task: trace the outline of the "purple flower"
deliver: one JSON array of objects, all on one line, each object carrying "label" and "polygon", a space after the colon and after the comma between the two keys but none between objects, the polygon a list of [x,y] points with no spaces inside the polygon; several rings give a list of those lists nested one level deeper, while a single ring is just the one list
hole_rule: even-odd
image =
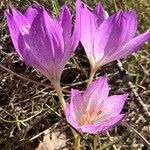
[{"label": "purple flower", "polygon": [[[53,82],[59,81],[64,67],[76,48],[78,44],[80,36],[79,27],[79,20],[80,15],[76,10],[76,17],[74,29],[72,33],[72,18],[69,10],[66,5],[63,6],[60,13],[60,17],[58,20],[48,13],[43,6],[37,5],[32,5],[26,10],[24,14],[20,12],[13,7],[9,10],[6,11],[5,16],[6,14],[7,23],[14,46],[21,59],[39,71],[43,74],[49,79]],[[77,7],[78,9],[78,2]]]},{"label": "purple flower", "polygon": [[84,132],[92,134],[102,133],[108,130],[123,120],[126,115],[127,114],[120,114],[126,100],[128,96],[128,94],[118,95],[108,96],[109,92],[108,81],[107,83],[107,78],[105,75],[92,83],[83,94],[78,90],[72,90],[71,95],[71,100],[70,104],[66,102],[66,109],[65,109],[67,121],[75,128],[80,132]]},{"label": "purple flower", "polygon": [[115,14],[109,17],[108,15],[101,5],[102,4],[97,4],[97,5],[93,11],[91,11],[84,5],[82,6],[81,17],[81,42],[84,48],[91,65],[91,67],[98,69],[100,67],[112,61],[126,57],[137,51],[149,38],[150,40],[150,32],[148,31],[135,37],[135,34],[137,30],[137,20],[135,12],[133,11],[124,12],[120,10]]}]

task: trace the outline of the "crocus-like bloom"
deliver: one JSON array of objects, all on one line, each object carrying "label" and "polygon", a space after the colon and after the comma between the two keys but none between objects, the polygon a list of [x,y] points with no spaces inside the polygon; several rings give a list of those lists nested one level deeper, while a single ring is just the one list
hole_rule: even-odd
[{"label": "crocus-like bloom", "polygon": [[[21,59],[39,71],[43,74],[54,83],[55,82],[60,80],[60,77],[64,67],[77,46],[79,41],[80,36],[79,27],[79,19],[80,15],[76,10],[76,19],[74,29],[72,32],[72,18],[69,10],[66,5],[63,6],[60,13],[60,18],[58,19],[48,13],[43,6],[37,5],[31,5],[23,14],[13,7],[9,10],[6,11],[5,16],[6,14],[7,23],[14,46]],[[77,3],[78,6],[78,0]]]},{"label": "crocus-like bloom", "polygon": [[108,130],[123,120],[126,115],[127,114],[120,114],[126,100],[128,96],[128,94],[118,95],[108,96],[109,92],[108,81],[107,83],[107,78],[108,77],[104,76],[98,79],[88,86],[87,90],[86,90],[83,95],[79,90],[72,90],[71,95],[71,100],[70,104],[66,102],[66,117],[68,122],[76,129],[80,132],[93,134],[102,133]]},{"label": "crocus-like bloom", "polygon": [[135,52],[149,39],[150,39],[150,32],[146,32],[135,37],[135,34],[137,30],[137,20],[135,12],[133,11],[124,12],[120,10],[115,14],[109,17],[107,13],[103,8],[101,4],[96,4],[98,5],[94,8],[95,9],[90,11],[86,6],[87,5],[82,5],[81,18],[81,42],[84,48],[91,65],[91,67],[97,70],[97,69],[106,64],[115,60],[120,59],[126,57]]}]

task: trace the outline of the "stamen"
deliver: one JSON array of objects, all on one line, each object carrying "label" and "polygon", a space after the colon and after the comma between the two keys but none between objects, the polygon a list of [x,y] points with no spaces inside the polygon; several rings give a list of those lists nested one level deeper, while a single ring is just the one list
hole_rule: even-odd
[{"label": "stamen", "polygon": [[92,109],[88,110],[83,114],[81,122],[82,125],[89,124],[93,124],[96,120],[96,118],[103,112],[101,110],[97,109],[93,108],[95,109]]}]

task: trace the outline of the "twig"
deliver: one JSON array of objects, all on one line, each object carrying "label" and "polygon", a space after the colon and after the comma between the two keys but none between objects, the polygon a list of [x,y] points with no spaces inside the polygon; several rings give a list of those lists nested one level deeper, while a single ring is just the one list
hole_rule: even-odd
[{"label": "twig", "polygon": [[23,80],[36,84],[41,86],[53,88],[52,86],[42,83],[40,83],[31,79],[24,77],[18,74],[7,68],[1,64],[0,63],[0,68],[1,68],[6,71],[15,76]]},{"label": "twig", "polygon": [[34,0],[27,0],[32,4],[33,3],[34,4],[41,5],[39,3]]},{"label": "twig", "polygon": [[134,94],[134,95],[136,98],[140,106],[142,106],[143,110],[144,113],[146,117],[150,117],[150,113],[149,113],[148,109],[139,95],[136,91],[132,82],[131,83],[129,80],[128,85],[132,90],[132,91]]},{"label": "twig", "polygon": [[131,135],[131,134],[127,132],[128,133],[124,133],[124,135],[123,135],[116,140],[112,142],[110,142],[107,144],[106,144],[99,149],[100,150],[106,150],[106,149],[111,147],[115,144],[119,143],[120,142],[127,137]]},{"label": "twig", "polygon": [[56,115],[60,118],[64,120],[64,118],[57,112],[47,104],[44,105],[48,108],[48,109],[54,113],[56,114],[54,115]]},{"label": "twig", "polygon": [[[125,133],[120,137],[116,140],[112,142],[110,142],[107,144],[101,147],[99,150],[105,150],[107,148],[111,147],[113,145],[118,143],[122,141],[126,138],[131,136],[132,135],[131,132],[127,132]],[[138,127],[138,130],[147,125],[149,125],[149,121],[146,122],[142,124]]]},{"label": "twig", "polygon": [[27,125],[23,122],[26,122],[32,119],[42,113],[43,109],[43,104],[42,107],[40,111],[39,111],[35,114],[25,119],[21,120],[20,121],[17,117],[16,120],[6,120],[1,117],[0,116],[0,120],[4,121],[2,122],[11,123],[18,123],[16,124],[20,123],[25,126]]},{"label": "twig", "polygon": [[[12,138],[8,138],[6,142],[5,143],[4,148],[3,146],[2,150],[6,150],[10,149],[12,145],[13,145],[17,142],[20,141],[21,137],[22,139],[30,129],[37,124],[44,118],[46,118],[48,114],[46,110],[45,112],[44,110],[40,113],[43,113],[39,116],[36,116],[36,118],[28,124],[27,123],[25,128],[21,128],[23,129]],[[25,120],[28,121],[30,120]],[[35,118],[35,115],[34,116]],[[30,118],[31,120],[31,117]]]},{"label": "twig", "polygon": [[20,122],[18,120],[18,114],[17,116],[16,111],[12,102],[11,101],[11,105],[10,103],[12,109],[15,111],[15,115],[17,126],[18,130],[21,131]]},{"label": "twig", "polygon": [[[130,81],[128,81],[128,85],[132,91],[134,95],[135,96],[138,103],[142,108],[143,113],[147,119],[147,116],[149,119],[150,115],[150,114],[147,107],[146,106],[140,96],[137,92],[132,82]],[[122,64],[118,59],[117,61],[117,65],[119,69],[119,71],[124,72],[126,72],[126,74],[129,74],[127,70],[124,68],[123,68]]]},{"label": "twig", "polygon": [[88,82],[88,78],[87,80],[77,82],[69,84],[64,84],[64,87],[62,88],[67,88],[75,86],[80,85],[84,83],[87,83]]},{"label": "twig", "polygon": [[[43,83],[38,82],[28,78],[22,76],[18,74],[7,68],[1,64],[0,63],[0,68],[1,68],[7,72],[21,79],[31,83],[36,84],[41,86],[46,87],[53,89],[55,88],[54,87]],[[69,87],[64,87],[62,88],[63,92],[67,93],[71,93],[69,91],[64,88],[68,88]],[[55,91],[56,90],[54,90],[54,91]]]},{"label": "twig", "polygon": [[150,144],[140,133],[126,122],[122,123],[124,125],[129,129],[131,130],[139,136],[140,138],[141,139],[146,143],[149,148],[150,146]]},{"label": "twig", "polygon": [[51,127],[39,133],[31,138],[30,137],[30,141],[37,139],[39,137],[45,133],[45,131],[49,129],[49,131]]}]

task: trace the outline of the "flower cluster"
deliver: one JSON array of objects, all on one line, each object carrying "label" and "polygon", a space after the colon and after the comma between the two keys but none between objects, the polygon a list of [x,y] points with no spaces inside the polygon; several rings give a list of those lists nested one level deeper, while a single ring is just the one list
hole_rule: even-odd
[{"label": "flower cluster", "polygon": [[[76,0],[76,10],[74,28],[73,26],[71,14],[66,4],[61,9],[59,18],[55,18],[55,16],[49,13],[43,6],[35,4],[31,5],[24,13],[22,13],[13,7],[6,11],[5,14],[12,41],[17,53],[23,61],[39,71],[51,81],[59,95],[62,93],[57,88],[56,83],[60,83],[60,80],[63,69],[77,47],[79,42],[80,41],[83,46],[91,66],[91,71],[95,72],[102,66],[111,62],[128,56],[137,51],[144,43],[150,39],[150,32],[148,31],[135,37],[137,29],[137,19],[135,11],[124,12],[121,10],[110,16],[108,14],[104,9],[101,4],[97,4],[95,8],[91,10],[79,0]],[[72,89],[71,94],[71,103],[66,103],[65,110],[67,121],[80,132],[92,133],[95,134],[104,132],[111,128],[122,120],[127,115],[120,113],[127,98],[128,94],[108,96],[109,92],[107,77],[104,76],[91,83],[83,93],[76,89]]]}]

